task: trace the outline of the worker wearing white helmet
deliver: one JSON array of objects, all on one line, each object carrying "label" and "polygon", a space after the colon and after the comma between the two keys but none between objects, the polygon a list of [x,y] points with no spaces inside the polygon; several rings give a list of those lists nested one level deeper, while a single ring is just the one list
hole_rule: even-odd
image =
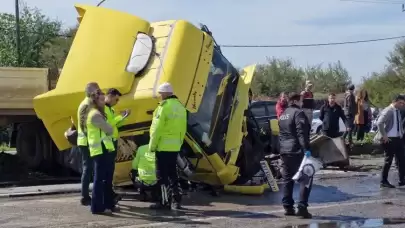
[{"label": "worker wearing white helmet", "polygon": [[159,176],[159,180],[162,194],[160,203],[151,206],[152,209],[171,209],[171,205],[168,203],[171,196],[166,193],[170,183],[173,192],[174,200],[174,205],[176,209],[181,209],[181,195],[178,182],[177,167],[177,158],[184,140],[187,129],[187,113],[185,108],[174,94],[173,89],[170,83],[167,82],[160,85],[157,91],[160,95],[162,100],[154,112],[150,131],[149,152],[156,152],[157,168]]}]

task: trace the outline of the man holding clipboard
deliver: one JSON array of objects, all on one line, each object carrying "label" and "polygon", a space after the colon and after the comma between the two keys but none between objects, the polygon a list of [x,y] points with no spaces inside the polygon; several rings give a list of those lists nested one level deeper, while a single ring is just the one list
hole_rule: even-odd
[{"label": "man holding clipboard", "polygon": [[[118,128],[123,122],[126,117],[130,115],[130,110],[126,110],[120,113],[121,114],[116,114],[116,113],[113,107],[114,106],[119,102],[119,99],[122,95],[118,90],[114,88],[110,88],[107,92],[107,93],[105,97],[105,103],[106,103],[104,111],[107,119],[107,121],[113,128],[113,134],[112,136],[115,150],[113,153],[109,153],[111,157],[109,158],[110,164],[109,169],[113,169],[113,173],[114,173],[115,165],[115,160],[117,155],[118,149],[118,139],[119,137]],[[114,199],[116,203],[119,201],[120,197],[113,191],[114,197]]]}]

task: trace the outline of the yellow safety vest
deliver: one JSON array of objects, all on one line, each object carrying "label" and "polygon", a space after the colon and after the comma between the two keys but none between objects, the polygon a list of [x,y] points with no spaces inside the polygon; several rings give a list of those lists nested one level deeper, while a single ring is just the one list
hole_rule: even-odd
[{"label": "yellow safety vest", "polygon": [[187,112],[185,108],[176,97],[171,97],[167,99],[162,101],[159,105],[154,112],[153,117],[152,123],[150,128],[150,132],[149,151],[153,152],[157,151],[162,152],[179,152],[184,140],[185,135],[187,130]]},{"label": "yellow safety vest", "polygon": [[93,108],[89,113],[88,115],[86,124],[87,128],[87,138],[89,146],[90,156],[93,157],[99,155],[103,153],[102,147],[102,143],[103,143],[106,149],[110,152],[114,151],[115,150],[113,142],[111,137],[107,136],[101,129],[93,125],[91,121],[92,116],[96,114],[99,111]]},{"label": "yellow safety vest", "polygon": [[84,105],[88,105],[89,103],[89,99],[87,96],[80,104],[77,111],[77,120],[78,118],[77,131],[78,135],[77,140],[77,145],[80,146],[86,146],[88,145],[87,138],[85,134],[81,128],[80,123],[80,111],[83,107]]},{"label": "yellow safety vest", "polygon": [[132,162],[132,169],[137,170],[139,175],[138,179],[144,184],[149,186],[153,185],[157,183],[156,166],[156,154],[157,153],[148,151],[149,146],[148,145],[144,145],[139,147],[136,153],[135,157]]},{"label": "yellow safety vest", "polygon": [[104,110],[107,118],[107,122],[113,127],[113,134],[112,136],[114,141],[118,139],[119,137],[118,127],[119,127],[123,120],[124,119],[122,115],[116,115],[115,112],[114,108],[110,107],[106,105]]}]

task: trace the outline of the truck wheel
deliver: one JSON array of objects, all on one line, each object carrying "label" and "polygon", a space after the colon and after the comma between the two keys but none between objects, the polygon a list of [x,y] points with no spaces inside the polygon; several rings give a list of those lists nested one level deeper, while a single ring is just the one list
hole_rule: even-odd
[{"label": "truck wheel", "polygon": [[39,168],[43,160],[43,143],[41,139],[41,134],[35,131],[40,127],[35,125],[38,125],[34,123],[25,123],[19,125],[19,129],[17,135],[17,141],[16,145],[17,153],[22,160],[26,163],[29,168],[34,169]]}]

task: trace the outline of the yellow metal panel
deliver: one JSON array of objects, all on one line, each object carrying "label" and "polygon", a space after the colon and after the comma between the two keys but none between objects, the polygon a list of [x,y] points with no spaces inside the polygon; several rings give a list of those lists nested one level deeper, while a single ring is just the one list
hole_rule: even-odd
[{"label": "yellow metal panel", "polygon": [[86,84],[91,81],[97,81],[102,88],[108,88],[113,87],[118,89],[123,93],[127,93],[130,89],[134,79],[134,75],[125,71],[126,66],[130,57],[138,32],[148,33],[150,26],[148,22],[138,17],[128,14],[100,7],[96,7],[83,5],[77,5],[78,12],[84,15],[63,68],[60,78],[57,84],[56,89],[61,92],[82,92]]},{"label": "yellow metal panel", "polygon": [[[175,22],[175,24],[171,25],[171,29],[163,51],[160,55],[160,59],[162,60],[162,65],[159,69],[159,74],[158,74],[154,84],[154,96],[157,96],[157,87],[164,82],[170,82],[176,94],[181,102],[185,105],[189,95],[191,86],[194,80],[195,72],[199,66],[199,62],[201,51],[201,47],[203,43],[203,32],[188,22],[181,20]],[[160,33],[159,29],[166,30],[165,26],[156,26],[153,31]],[[208,74],[208,70],[204,74]]]},{"label": "yellow metal panel", "polygon": [[242,128],[242,124],[244,119],[244,110],[246,110],[248,106],[248,93],[255,71],[256,65],[252,65],[243,69],[241,77],[238,82],[235,102],[232,109],[232,115],[229,123],[226,137],[225,150],[227,153],[231,153],[229,158],[228,165],[234,165],[238,156],[243,136]]},{"label": "yellow metal panel", "polygon": [[270,119],[270,124],[271,130],[273,135],[279,135],[279,127],[278,120],[276,119],[272,119],[271,121]]},{"label": "yellow metal panel", "polygon": [[213,42],[212,38],[208,35],[204,33],[204,44],[203,44],[200,58],[198,68],[196,72],[190,95],[186,104],[187,109],[192,113],[194,113],[198,111],[205,88],[212,58],[213,50]]},{"label": "yellow metal panel", "polygon": [[[203,51],[209,52],[211,47],[202,48],[204,33],[190,23],[182,20],[157,22],[151,24],[135,16],[99,7],[84,6],[78,5],[77,9],[82,18],[78,31],[55,89],[49,92],[38,96],[34,98],[34,107],[38,117],[42,119],[47,129],[58,148],[62,150],[71,147],[62,134],[70,126],[70,116],[76,116],[78,104],[84,99],[84,89],[86,84],[91,81],[98,82],[104,90],[111,87],[117,88],[124,94],[115,108],[119,111],[126,109],[131,109],[132,113],[125,121],[126,125],[150,121],[152,116],[146,112],[156,109],[158,103],[156,88],[163,82],[170,82],[181,102],[185,104],[189,98],[195,75],[207,76],[209,71],[210,58],[199,61]],[[124,71],[129,58],[138,32],[148,33],[154,37],[155,41],[154,53],[148,65],[141,75],[134,76]],[[205,85],[204,77],[199,76],[201,86]],[[128,130],[121,133],[127,135],[135,130]]]}]

